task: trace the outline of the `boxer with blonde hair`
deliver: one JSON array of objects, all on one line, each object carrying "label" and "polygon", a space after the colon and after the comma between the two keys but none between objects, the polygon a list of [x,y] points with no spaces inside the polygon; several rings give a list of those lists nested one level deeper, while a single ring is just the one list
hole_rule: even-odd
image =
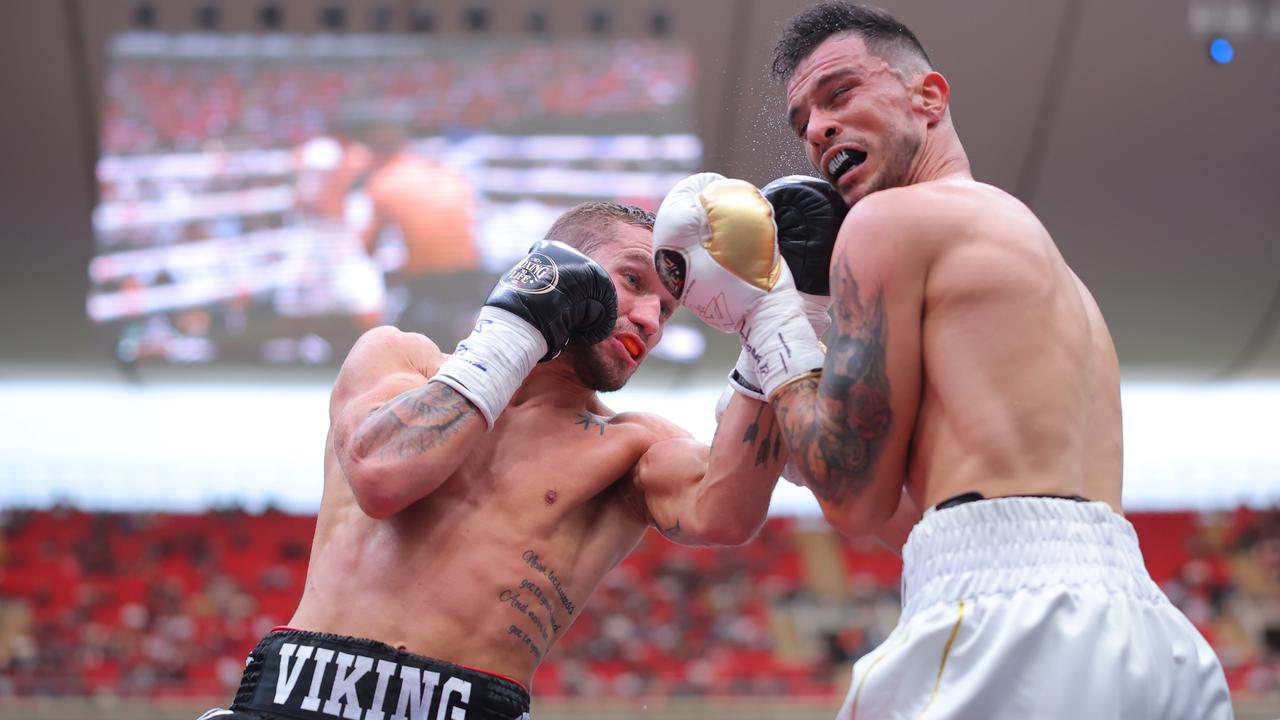
[{"label": "boxer with blonde hair", "polygon": [[600,580],[637,545],[649,525],[679,544],[730,545],[746,542],[763,522],[786,453],[768,404],[736,393],[724,407],[710,448],[668,420],[644,413],[615,413],[598,394],[622,388],[657,343],[676,304],[657,277],[651,255],[653,214],[632,206],[593,201],[568,210],[493,289],[470,335],[449,355],[423,335],[382,326],[365,334],[350,351],[333,387],[324,463],[324,488],[303,596],[288,626],[273,630],[253,649],[231,710],[210,710],[208,717],[313,719],[434,717],[506,720],[528,716],[534,672],[577,617]]}]

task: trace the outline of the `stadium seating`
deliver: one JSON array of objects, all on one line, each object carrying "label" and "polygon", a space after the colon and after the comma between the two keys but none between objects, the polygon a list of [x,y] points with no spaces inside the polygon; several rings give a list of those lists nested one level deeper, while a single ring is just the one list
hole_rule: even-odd
[{"label": "stadium seating", "polygon": [[[238,682],[244,656],[261,635],[290,617],[304,582],[314,517],[274,514],[251,515],[232,509],[200,515],[87,513],[69,508],[38,512],[10,511],[0,516],[0,695],[111,695],[157,698],[227,697]],[[535,691],[540,697],[611,696],[615,697],[780,695],[821,697],[838,695],[849,664],[882,640],[897,620],[900,561],[889,553],[844,541],[816,522],[774,517],[751,545],[728,549],[686,549],[652,533],[599,587],[586,611],[538,672]],[[1280,511],[1241,511],[1225,514],[1165,513],[1132,515],[1153,577],[1217,648],[1235,693],[1262,693],[1280,691]]]}]

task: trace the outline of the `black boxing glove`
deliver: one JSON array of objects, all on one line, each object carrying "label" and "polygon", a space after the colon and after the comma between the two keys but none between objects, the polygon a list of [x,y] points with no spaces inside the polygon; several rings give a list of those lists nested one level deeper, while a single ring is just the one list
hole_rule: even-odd
[{"label": "black boxing glove", "polygon": [[778,233],[779,252],[788,264],[796,284],[797,290],[808,295],[829,296],[829,273],[834,244],[848,207],[835,188],[827,180],[803,175],[791,175],[774,180],[762,188],[761,192],[773,207]]},{"label": "black boxing glove", "polygon": [[584,254],[563,243],[545,240],[534,243],[527,255],[501,278],[488,297],[485,305],[507,310],[537,328],[546,341],[547,350],[538,362],[550,360],[557,356],[568,342],[594,344],[608,337],[616,324],[617,302],[616,291],[609,275],[601,266]]},{"label": "black boxing glove", "polygon": [[562,243],[546,240],[535,243],[526,256],[502,276],[491,292],[470,336],[459,343],[455,351],[431,379],[448,385],[469,399],[482,413],[490,428],[536,363],[555,358],[569,342],[593,345],[609,336],[616,322],[617,296],[611,278],[601,266],[582,253]]}]

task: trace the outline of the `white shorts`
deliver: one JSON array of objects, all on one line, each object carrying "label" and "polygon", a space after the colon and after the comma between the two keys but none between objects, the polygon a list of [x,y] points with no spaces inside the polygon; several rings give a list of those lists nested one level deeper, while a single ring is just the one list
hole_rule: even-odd
[{"label": "white shorts", "polygon": [[903,610],[897,626],[883,644],[856,662],[848,695],[839,713],[838,720],[944,719],[1199,720],[1232,718],[1233,712],[1221,664],[1205,640],[1148,576],[1132,525],[1105,503],[1023,497],[982,500],[926,513],[903,548]]}]

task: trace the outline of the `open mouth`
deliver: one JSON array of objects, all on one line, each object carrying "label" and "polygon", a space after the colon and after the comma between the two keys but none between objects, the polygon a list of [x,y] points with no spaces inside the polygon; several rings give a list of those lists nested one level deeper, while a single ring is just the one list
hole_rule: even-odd
[{"label": "open mouth", "polygon": [[844,148],[834,154],[827,163],[825,169],[832,183],[837,182],[842,175],[859,166],[866,160],[867,156],[866,152],[851,148]]},{"label": "open mouth", "polygon": [[644,347],[636,337],[630,334],[620,335],[619,340],[633,360],[638,360],[642,355],[644,351]]}]

